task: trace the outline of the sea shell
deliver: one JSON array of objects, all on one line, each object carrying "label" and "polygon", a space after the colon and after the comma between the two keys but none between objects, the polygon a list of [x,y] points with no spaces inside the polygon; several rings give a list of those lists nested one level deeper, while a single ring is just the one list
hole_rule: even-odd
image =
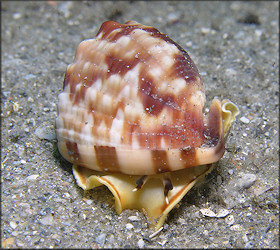
[{"label": "sea shell", "polygon": [[157,227],[163,223],[167,214],[181,199],[200,177],[212,170],[212,164],[221,158],[225,150],[225,137],[238,112],[237,106],[227,100],[221,101],[214,99],[211,104],[208,115],[204,115],[205,96],[203,83],[195,65],[187,53],[166,35],[161,33],[157,29],[132,21],[122,24],[111,21],[103,23],[95,39],[84,40],[78,47],[74,62],[66,69],[63,91],[59,96],[58,110],[59,114],[56,120],[56,131],[59,150],[63,157],[74,164],[73,171],[78,183],[82,188],[87,189],[103,184],[109,187],[116,199],[116,206],[118,213],[127,208],[145,209],[150,220],[157,219]]}]

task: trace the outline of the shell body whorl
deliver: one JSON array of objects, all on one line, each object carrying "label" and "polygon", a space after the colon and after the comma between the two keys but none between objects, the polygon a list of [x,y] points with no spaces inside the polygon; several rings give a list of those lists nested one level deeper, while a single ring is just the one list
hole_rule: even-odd
[{"label": "shell body whorl", "polygon": [[58,116],[56,122],[56,130],[59,150],[64,157],[72,163],[99,171],[118,172],[133,175],[148,175],[177,170],[198,165],[213,163],[221,158],[224,152],[224,143],[221,104],[217,99],[213,100],[207,116],[202,113],[205,103],[205,96],[203,83],[195,65],[187,53],[177,44],[164,34],[160,33],[157,29],[131,21],[124,24],[109,21],[103,23],[95,39],[84,40],[78,47],[74,61],[66,70],[63,88],[63,92],[59,95]]}]

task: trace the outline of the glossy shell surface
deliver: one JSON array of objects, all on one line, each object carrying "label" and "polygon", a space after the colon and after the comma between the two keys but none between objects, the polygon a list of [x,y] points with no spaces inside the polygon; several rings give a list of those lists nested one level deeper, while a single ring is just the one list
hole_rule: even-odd
[{"label": "glossy shell surface", "polygon": [[136,175],[149,175],[173,171],[218,161],[224,153],[224,140],[221,103],[216,98],[212,101],[208,115],[204,115],[205,96],[203,83],[196,67],[188,54],[165,34],[160,33],[157,29],[132,21],[122,24],[111,21],[103,23],[95,38],[83,41],[78,47],[73,64],[69,65],[65,74],[63,91],[59,96],[58,111],[59,115],[56,120],[56,129],[59,151],[67,160],[77,165],[98,171]]}]

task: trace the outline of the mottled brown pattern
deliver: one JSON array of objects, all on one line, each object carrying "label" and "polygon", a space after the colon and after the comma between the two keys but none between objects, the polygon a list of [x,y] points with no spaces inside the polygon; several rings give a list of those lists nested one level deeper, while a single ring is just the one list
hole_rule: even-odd
[{"label": "mottled brown pattern", "polygon": [[160,129],[155,129],[155,132],[142,132],[140,128],[139,130],[140,131],[138,134],[138,140],[140,144],[141,148],[146,148],[152,150],[156,150],[161,148],[161,140],[164,135],[161,133]]},{"label": "mottled brown pattern", "polygon": [[[172,78],[180,76],[186,77],[186,85],[194,80],[199,76],[197,69],[186,52],[179,46],[164,34],[161,33],[156,29],[152,27],[148,27],[138,24],[119,24],[111,21],[103,23],[97,35],[102,31],[102,39],[116,42],[121,36],[130,34],[135,29],[141,29],[149,32],[152,36],[160,38],[167,42],[175,44],[183,54],[175,56],[175,62],[174,66],[170,72],[165,72],[168,77]],[[157,116],[161,112],[164,107],[174,110],[173,114],[175,124],[185,124],[187,130],[188,130],[188,127],[195,127],[197,122],[193,122],[187,117],[183,117],[176,111],[182,104],[187,97],[186,95],[180,98],[176,98],[175,95],[158,93],[157,88],[158,83],[154,83],[154,78],[147,74],[147,73],[143,64],[138,78],[140,83],[139,90],[139,95],[142,100],[145,112],[150,115]],[[71,74],[71,78],[67,73],[67,78],[64,79],[66,83],[71,80],[71,88],[70,92],[74,99],[74,104],[78,104],[80,100],[84,99],[87,88],[91,86],[98,78],[102,80],[113,74],[119,74],[123,76],[125,74],[130,70],[134,68],[139,61],[146,62],[150,60],[151,55],[144,50],[146,48],[139,48],[140,52],[141,52],[138,57],[133,56],[128,60],[123,58],[122,54],[116,52],[116,54],[108,54],[105,58],[105,62],[108,67],[108,71],[105,73],[97,67],[94,68],[94,72],[89,79],[84,80],[85,84],[78,90],[76,90],[76,86],[84,77],[80,71],[80,78],[77,72]],[[171,137],[177,134],[172,127],[168,128],[169,132],[165,127],[161,134]],[[173,142],[175,141],[179,142],[181,139],[186,141],[190,133],[187,131],[182,138],[182,136],[177,137],[178,139],[173,140],[172,144],[175,148],[179,144]],[[189,109],[184,113],[188,113],[188,116],[195,116],[197,111]],[[145,140],[145,146],[149,146],[148,142],[143,135],[140,135],[141,139],[141,146]],[[117,28],[121,28],[120,32],[113,33],[111,32]],[[90,110],[95,111],[94,105],[90,104]],[[90,52],[81,54],[83,57],[87,57]],[[114,119],[117,109],[112,113],[112,119]],[[151,139],[149,140],[154,145],[158,145]],[[182,129],[178,134],[182,135]],[[178,104],[176,100],[181,100]],[[159,134],[159,130],[154,133]],[[77,53],[83,53],[78,50]],[[117,108],[125,108],[123,106]]]},{"label": "mottled brown pattern", "polygon": [[108,67],[107,76],[106,75],[107,78],[112,75],[114,74],[118,74],[122,76],[124,76],[128,71],[133,69],[139,61],[139,59],[134,57],[133,57],[128,60],[123,57],[122,56],[122,55],[115,53],[117,54],[110,54],[105,57],[105,61]]},{"label": "mottled brown pattern", "polygon": [[127,145],[132,145],[132,137],[134,134],[140,143],[141,140],[141,129],[139,125],[140,124],[135,123],[125,122],[124,125],[122,136],[122,144]]},{"label": "mottled brown pattern", "polygon": [[173,95],[164,95],[157,93],[156,86],[157,85],[153,82],[158,79],[155,79],[146,74],[145,70],[143,69],[141,73],[139,75],[139,83],[140,81],[139,89],[138,93],[142,100],[143,105],[145,109],[145,112],[151,115],[156,116],[161,112],[163,108],[167,106],[169,108],[177,107],[178,106]]},{"label": "mottled brown pattern", "polygon": [[200,78],[198,71],[196,67],[192,61],[187,53],[181,47],[181,52],[182,54],[175,55],[175,61],[172,74],[173,75],[182,76],[180,77],[186,78],[186,85],[188,85],[197,81],[197,79],[195,78],[199,77]]},{"label": "mottled brown pattern", "polygon": [[[156,29],[152,27],[147,27],[142,25],[120,24],[109,21],[102,25],[98,33],[102,32],[102,39],[109,41],[113,41],[117,43],[117,41],[121,36],[128,35],[135,29],[140,29],[146,31],[152,36],[163,39],[165,41],[175,45],[181,52],[181,54],[176,55],[174,59],[175,60],[174,67],[172,67],[170,72],[165,72],[166,75],[171,78],[182,77],[186,79],[186,86],[195,81],[197,77],[200,78],[196,67],[187,53],[177,44],[164,34],[161,33]],[[148,75],[146,69],[142,67],[139,77],[140,84],[139,89],[139,94],[142,98],[145,110],[149,114],[157,116],[161,111],[164,106],[168,106],[170,108],[178,107],[178,102],[177,104],[173,95],[164,95],[157,93],[156,86],[158,85],[153,83],[154,80],[158,80]],[[138,47],[139,54],[137,57],[133,56],[128,60],[124,59],[122,54],[119,53],[107,55],[105,60],[109,68],[107,75],[118,74],[123,75],[135,67],[135,66],[139,61],[144,62],[148,62],[152,56],[145,49],[145,47]],[[113,34],[111,34],[114,29],[121,28],[120,32]]]},{"label": "mottled brown pattern", "polygon": [[65,130],[64,139],[68,136],[79,145],[71,143],[67,147],[69,152],[79,158],[77,151],[80,144],[96,151],[97,160],[101,168],[114,172],[122,171],[118,161],[116,142],[122,147],[135,153],[138,148],[151,150],[153,164],[146,167],[143,162],[143,169],[154,168],[158,172],[172,171],[172,161],[169,166],[167,159],[167,149],[178,149],[180,156],[177,166],[180,166],[181,159],[186,167],[197,165],[196,152],[203,147],[201,155],[209,148],[216,146],[215,151],[208,150],[208,157],[210,162],[214,154],[220,155],[224,148],[220,122],[221,115],[219,107],[211,107],[208,118],[203,116],[203,108],[205,100],[203,83],[196,67],[186,51],[166,35],[153,28],[134,22],[129,22],[125,24],[109,21],[103,23],[95,39],[86,40],[80,44],[77,50],[74,62],[66,71],[63,86],[65,95],[61,99],[65,102],[61,116]]},{"label": "mottled brown pattern", "polygon": [[104,122],[106,126],[107,132],[104,136],[103,139],[105,142],[106,140],[108,144],[109,143],[110,137],[109,130],[112,124],[113,120],[114,119],[110,116],[102,114],[104,113],[98,112],[93,112],[92,114],[94,118],[94,126],[92,126],[92,136],[94,136],[98,135],[98,129],[102,122]]},{"label": "mottled brown pattern", "polygon": [[102,33],[102,37],[100,38],[104,39],[105,38],[112,33],[112,31],[118,28],[120,28],[124,25],[113,21],[107,21],[103,23],[100,28],[99,31],[98,31],[96,36],[97,36],[101,33]]},{"label": "mottled brown pattern", "polygon": [[[137,64],[139,60],[143,61],[147,61],[147,58],[151,56],[143,51],[141,54],[140,58],[132,57],[129,61],[124,58],[120,59],[123,56],[120,54],[110,54],[105,57],[105,61],[108,66],[108,70],[106,73],[101,70],[97,67],[94,68],[93,73],[90,77],[85,80],[83,78],[82,71],[80,73],[76,72],[71,74],[73,80],[71,81],[70,96],[72,100],[74,97],[74,104],[78,104],[80,100],[83,100],[87,89],[89,87],[99,78],[101,80],[108,77],[113,74],[118,74],[123,75],[133,68]],[[122,35],[128,35],[133,29],[141,27],[141,25],[135,25],[129,26],[125,25],[121,25],[114,22],[108,22],[101,26],[102,34],[103,34],[102,39],[108,39],[110,38],[115,41]],[[150,114],[157,115],[162,109],[164,105],[170,105],[170,104],[174,98],[171,96],[157,96],[156,92],[153,90],[148,97],[145,102],[145,107],[146,112]],[[113,37],[111,33],[114,29],[118,28],[123,27],[123,32],[116,33],[117,37]],[[82,80],[86,83],[78,90],[76,88],[77,84]],[[88,57],[89,52],[81,54],[84,58]],[[66,86],[69,81],[69,77],[65,80]],[[90,105],[93,112],[94,110],[94,105]],[[140,79],[145,75],[139,75]],[[76,54],[81,53],[79,49]],[[154,33],[157,29],[152,29]],[[65,75],[69,76],[71,72]],[[114,115],[111,117],[114,118]]]},{"label": "mottled brown pattern", "polygon": [[119,166],[117,154],[116,149],[115,147],[103,146],[98,146],[94,145],[98,166],[102,168],[104,171],[109,172],[119,172],[120,170],[120,166]]},{"label": "mottled brown pattern", "polygon": [[81,86],[81,88],[79,90],[75,91],[75,93],[73,97],[74,97],[74,102],[72,103],[77,104],[81,101],[80,100],[85,98],[85,94],[87,90],[87,87],[83,86]]}]

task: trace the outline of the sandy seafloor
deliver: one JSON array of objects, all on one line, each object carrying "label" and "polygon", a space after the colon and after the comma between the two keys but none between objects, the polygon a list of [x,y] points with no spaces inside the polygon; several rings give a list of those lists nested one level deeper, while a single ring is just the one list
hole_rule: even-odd
[{"label": "sandy seafloor", "polygon": [[[278,159],[279,85],[279,35],[279,6],[278,2],[139,2],[135,1],[117,2],[69,2],[41,1],[37,2],[2,2],[1,99],[2,108],[1,141],[1,237],[2,247],[39,248],[143,248],[279,248],[279,163]],[[57,113],[57,96],[61,92],[65,69],[73,60],[77,46],[82,40],[94,37],[102,22],[108,20],[122,22],[133,20],[152,26],[167,34],[188,52],[196,64],[204,81],[208,105],[215,96],[229,99],[238,105],[240,112],[229,136],[224,157],[219,162],[213,172],[207,176],[202,184],[192,189],[171,212],[162,231],[153,238],[148,238],[154,231],[148,224],[143,213],[135,210],[125,210],[119,215],[115,212],[113,196],[104,186],[85,193],[77,185],[72,174],[71,165],[62,158],[57,149],[54,126]],[[225,218],[206,217],[199,211],[205,208],[217,213],[222,208],[230,213]]]}]

